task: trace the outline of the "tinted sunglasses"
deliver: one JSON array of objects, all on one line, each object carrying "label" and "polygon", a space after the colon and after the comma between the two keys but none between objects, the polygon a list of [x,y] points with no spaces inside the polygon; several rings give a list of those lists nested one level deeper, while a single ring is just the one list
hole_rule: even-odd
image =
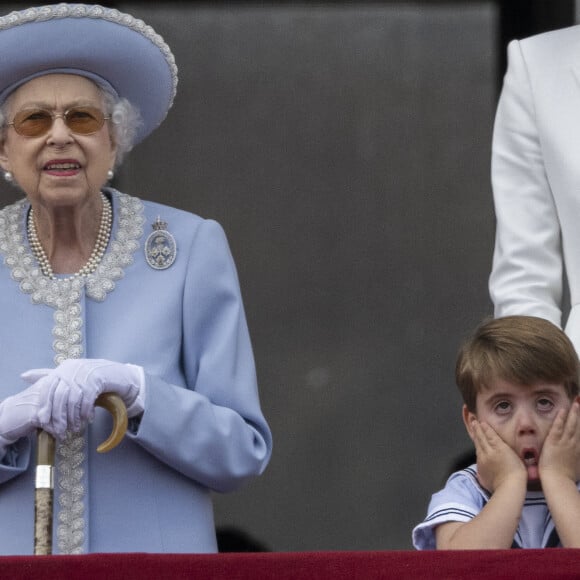
[{"label": "tinted sunglasses", "polygon": [[73,107],[62,113],[55,113],[48,110],[40,109],[26,109],[18,112],[8,126],[13,126],[16,132],[21,135],[27,137],[37,137],[46,134],[51,128],[55,119],[61,117],[69,129],[74,133],[82,135],[90,135],[102,128],[104,121],[110,118],[97,108],[89,106],[80,106],[78,107]]}]

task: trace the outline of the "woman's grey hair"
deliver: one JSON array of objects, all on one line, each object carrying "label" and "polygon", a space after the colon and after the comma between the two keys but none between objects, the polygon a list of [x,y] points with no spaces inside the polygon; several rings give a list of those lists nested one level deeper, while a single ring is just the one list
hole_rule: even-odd
[{"label": "woman's grey hair", "polygon": [[134,106],[125,98],[121,98],[102,88],[101,90],[104,96],[106,110],[108,115],[110,115],[113,138],[117,148],[115,163],[115,167],[118,167],[122,162],[126,154],[133,148],[136,134],[142,122],[138,109]]},{"label": "woman's grey hair", "polygon": [[[117,148],[115,163],[115,167],[118,167],[122,162],[125,156],[133,147],[137,132],[142,123],[138,109],[126,99],[120,97],[108,90],[97,85],[103,96],[106,115],[111,117],[111,131],[113,140]],[[6,105],[8,98],[0,107],[0,143],[4,142],[7,126]]]}]

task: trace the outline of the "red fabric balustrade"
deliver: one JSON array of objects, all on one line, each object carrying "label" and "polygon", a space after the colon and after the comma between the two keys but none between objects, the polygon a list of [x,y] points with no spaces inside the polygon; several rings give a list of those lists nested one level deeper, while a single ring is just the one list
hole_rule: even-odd
[{"label": "red fabric balustrade", "polygon": [[251,553],[206,555],[162,555],[141,553],[119,554],[94,554],[79,556],[0,557],[0,579],[5,580],[61,580],[70,578],[88,580],[165,580],[195,579],[212,580],[284,580],[295,579],[362,580],[385,579],[407,580],[427,579],[506,580],[523,579],[527,580],[580,579],[580,549],[546,549],[542,550],[437,551],[423,552],[408,551]]}]

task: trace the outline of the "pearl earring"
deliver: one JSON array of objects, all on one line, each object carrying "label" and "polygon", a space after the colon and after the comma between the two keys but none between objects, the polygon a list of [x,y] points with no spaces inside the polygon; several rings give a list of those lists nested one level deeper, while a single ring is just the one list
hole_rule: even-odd
[{"label": "pearl earring", "polygon": [[109,181],[113,179],[114,176],[114,172],[112,170],[108,170],[107,174],[107,178]]},{"label": "pearl earring", "polygon": [[9,171],[5,171],[4,174],[4,178],[6,182],[11,183],[13,182],[14,178],[13,179],[13,174]]}]

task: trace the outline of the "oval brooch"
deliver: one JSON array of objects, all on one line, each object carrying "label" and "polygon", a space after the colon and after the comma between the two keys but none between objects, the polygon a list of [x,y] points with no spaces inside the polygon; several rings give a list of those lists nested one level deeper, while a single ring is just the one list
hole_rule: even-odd
[{"label": "oval brooch", "polygon": [[167,232],[167,223],[162,221],[159,216],[152,225],[154,231],[150,233],[145,242],[145,246],[144,250],[147,263],[154,269],[160,270],[169,268],[174,262],[176,258],[176,253],[177,249],[175,240],[171,233]]}]

